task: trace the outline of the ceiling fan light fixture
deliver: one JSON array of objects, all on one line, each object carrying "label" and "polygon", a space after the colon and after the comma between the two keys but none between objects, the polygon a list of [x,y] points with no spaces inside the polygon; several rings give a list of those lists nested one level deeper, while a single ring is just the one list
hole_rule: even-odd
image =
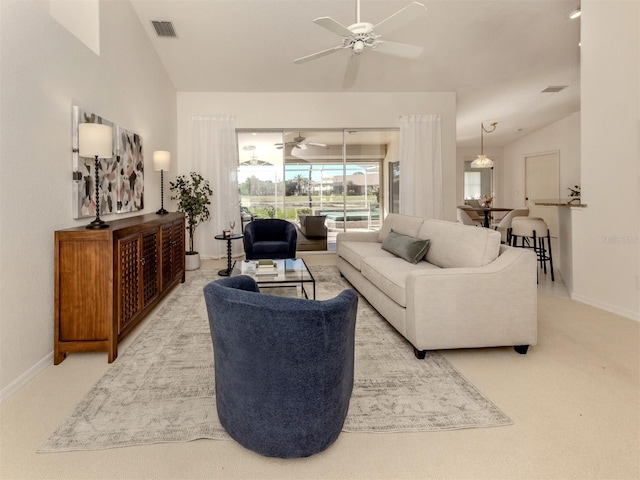
[{"label": "ceiling fan light fixture", "polygon": [[297,64],[305,63],[344,49],[350,49],[353,55],[359,55],[369,46],[372,50],[383,44],[385,48],[377,48],[378,52],[402,58],[413,59],[422,53],[423,48],[411,45],[380,40],[380,37],[385,36],[411,22],[426,12],[425,6],[421,3],[415,1],[376,24],[360,21],[360,0],[356,0],[356,23],[346,27],[331,17],[320,17],[315,19],[314,23],[342,37],[342,44],[293,60]]}]

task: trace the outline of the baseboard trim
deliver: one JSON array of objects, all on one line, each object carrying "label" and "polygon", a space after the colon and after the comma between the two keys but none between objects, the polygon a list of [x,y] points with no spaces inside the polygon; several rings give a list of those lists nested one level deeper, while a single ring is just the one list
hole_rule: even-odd
[{"label": "baseboard trim", "polygon": [[639,313],[602,302],[595,301],[588,297],[575,293],[571,293],[570,297],[572,299],[586,304],[630,319],[635,321],[640,322],[640,315]]},{"label": "baseboard trim", "polygon": [[2,404],[18,392],[23,387],[43,371],[50,366],[53,365],[53,352],[50,352],[49,354],[39,361],[23,374],[6,387],[0,392],[0,404]]}]

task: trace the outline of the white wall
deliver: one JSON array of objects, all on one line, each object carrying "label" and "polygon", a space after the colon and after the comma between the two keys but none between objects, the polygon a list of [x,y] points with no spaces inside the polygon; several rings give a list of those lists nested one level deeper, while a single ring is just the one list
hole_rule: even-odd
[{"label": "white wall", "polygon": [[[291,129],[370,128],[398,128],[400,115],[419,114],[436,114],[442,117],[442,142],[444,203],[445,218],[455,221],[456,191],[456,116],[455,93],[445,93],[206,93],[178,92],[178,151],[180,160],[179,173],[188,173],[191,158],[192,116],[196,114],[233,114],[236,118],[236,127],[244,129],[274,128]],[[207,232],[208,224],[203,224],[196,234],[196,248],[205,256],[219,256],[219,246],[209,240],[216,232]]]},{"label": "white wall", "polygon": [[525,156],[550,152],[559,152],[560,164],[559,180],[560,190],[560,197],[566,199],[569,192],[566,188],[580,183],[580,112],[575,113],[544,128],[530,134],[504,147],[504,181],[502,185],[504,201],[509,205],[525,206]]},{"label": "white wall", "polygon": [[640,2],[619,1],[583,0],[581,23],[581,159],[582,201],[589,206],[573,217],[573,234],[576,247],[573,253],[574,275],[574,298],[626,316],[640,320],[640,291],[636,287],[640,273],[640,49]]},{"label": "white wall", "polygon": [[[40,369],[52,363],[53,337],[53,230],[85,224],[91,220],[73,220],[72,209],[71,111],[73,105],[82,106],[142,136],[145,155],[145,214],[159,209],[159,173],[152,170],[151,151],[159,149],[176,151],[176,93],[129,2],[100,1],[101,55],[97,55],[49,15],[47,1],[21,0],[1,0],[0,5],[1,83],[0,124],[0,245],[0,400],[8,396]],[[105,216],[109,221],[120,216]]]}]

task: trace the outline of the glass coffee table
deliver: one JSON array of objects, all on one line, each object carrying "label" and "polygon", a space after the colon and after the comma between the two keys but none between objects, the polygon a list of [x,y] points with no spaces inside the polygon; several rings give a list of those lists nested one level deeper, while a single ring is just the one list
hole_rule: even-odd
[{"label": "glass coffee table", "polygon": [[295,287],[299,285],[305,298],[310,299],[305,287],[312,286],[312,299],[316,298],[316,287],[314,278],[303,259],[299,258],[293,259],[281,259],[273,260],[276,265],[272,272],[267,273],[257,272],[257,260],[250,260],[238,261],[232,269],[231,276],[241,275],[242,274],[252,276],[260,288]]}]

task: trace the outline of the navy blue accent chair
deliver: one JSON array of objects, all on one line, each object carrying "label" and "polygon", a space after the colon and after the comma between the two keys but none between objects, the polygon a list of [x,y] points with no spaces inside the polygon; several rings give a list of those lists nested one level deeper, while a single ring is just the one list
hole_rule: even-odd
[{"label": "navy blue accent chair", "polygon": [[261,294],[254,280],[245,274],[214,281],[203,287],[212,337],[214,357],[217,416],[229,435],[245,447],[265,456],[289,458],[310,456],[329,447],[339,437],[348,409],[354,380],[354,339],[358,297],[354,290],[346,289],[332,299],[320,301]]},{"label": "navy blue accent chair", "polygon": [[244,244],[246,259],[275,259],[296,258],[297,233],[295,225],[285,220],[279,219],[256,219],[247,224],[244,231]]}]

